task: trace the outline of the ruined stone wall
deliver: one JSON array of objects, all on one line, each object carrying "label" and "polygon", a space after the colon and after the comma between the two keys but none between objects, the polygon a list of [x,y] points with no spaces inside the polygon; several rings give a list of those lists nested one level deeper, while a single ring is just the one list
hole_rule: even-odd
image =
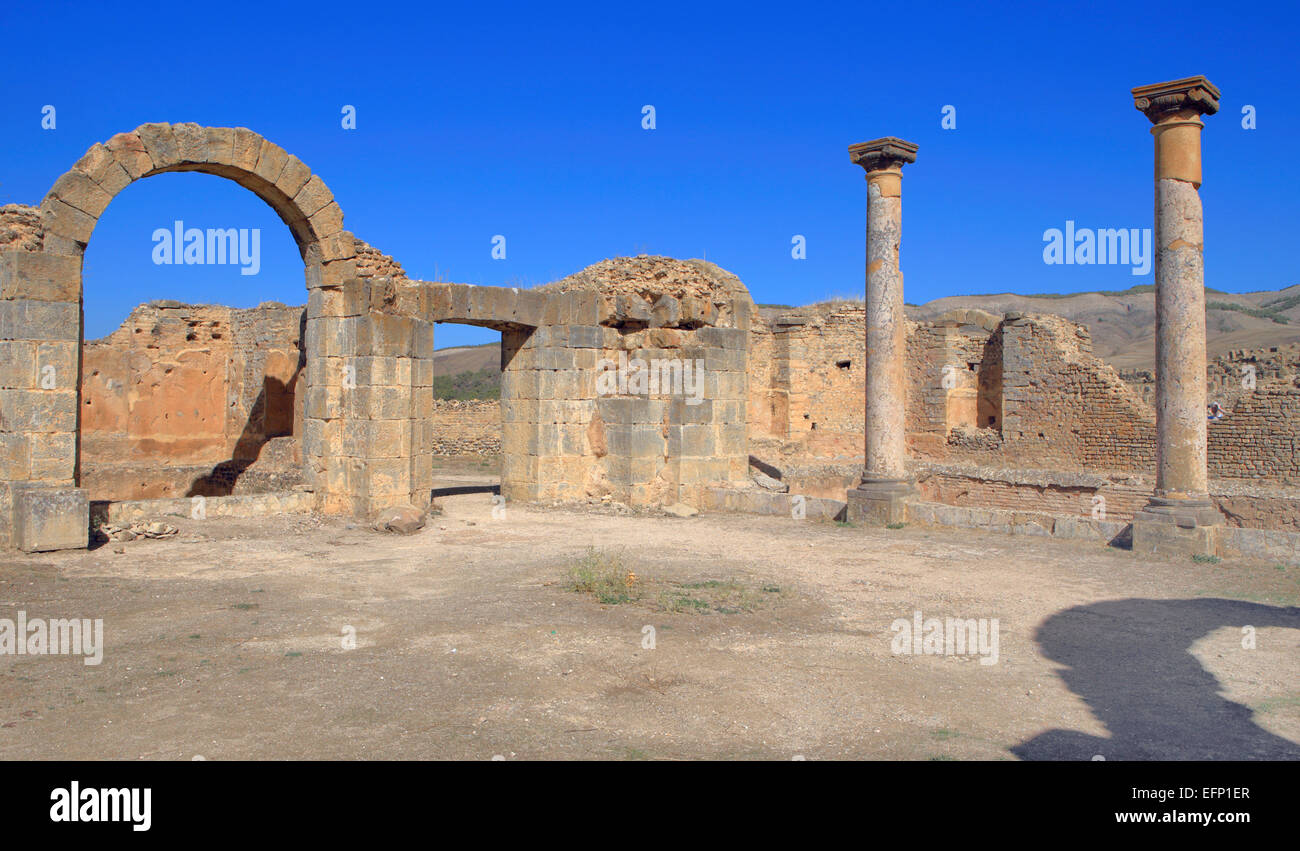
[{"label": "ruined stone wall", "polygon": [[[1275,388],[1290,388],[1300,390],[1300,342],[1260,349],[1238,349],[1207,361],[1207,392],[1209,402],[1217,401],[1226,408],[1253,389]],[[1120,375],[1148,404],[1154,404],[1155,388],[1155,376],[1150,370],[1123,370]]]},{"label": "ruined stone wall", "polygon": [[501,405],[498,400],[452,400],[434,399],[431,420],[431,449],[434,456],[448,457],[463,456],[494,457],[502,454],[502,424]]},{"label": "ruined stone wall", "polygon": [[1259,388],[1237,396],[1222,419],[1208,423],[1208,467],[1211,476],[1242,478],[1267,478],[1282,481],[1300,481],[1300,390],[1281,387]]},{"label": "ruined stone wall", "polygon": [[41,228],[39,208],[18,204],[7,204],[0,206],[0,251],[40,252],[43,244],[43,232]]},{"label": "ruined stone wall", "polygon": [[[604,497],[633,505],[702,503],[702,491],[710,485],[747,482],[748,341],[754,303],[736,277],[705,261],[640,256],[603,261],[559,282],[511,296],[509,290],[481,295],[516,304],[475,306],[476,290],[451,287],[451,316],[488,312],[521,317],[539,309],[543,318],[524,329],[502,327],[503,371],[501,399],[504,447],[502,493],[508,498],[542,502]],[[535,308],[523,300],[542,299]]]},{"label": "ruined stone wall", "polygon": [[[923,464],[918,469],[918,489],[925,500],[959,506],[1126,522],[1147,504],[1153,485],[1153,476],[1101,475],[1086,472]],[[1300,531],[1300,489],[1263,482],[1211,481],[1210,498],[1228,526],[1284,531]]]},{"label": "ruined stone wall", "polygon": [[[907,323],[908,383],[906,422],[910,454],[919,461],[962,461],[980,466],[1151,473],[1155,462],[1155,413],[1144,399],[1141,374],[1121,375],[1094,355],[1088,329],[1056,316],[1008,314],[1005,318],[976,310],[955,311],[934,322]],[[802,308],[758,321],[751,336],[751,351],[749,416],[758,455],[831,459],[861,456],[863,436],[862,307],[849,303]],[[1261,352],[1235,352],[1211,362],[1207,378],[1211,397],[1222,400],[1228,415],[1209,426],[1209,467],[1213,478],[1300,480],[1297,433],[1300,429],[1300,345]],[[1256,389],[1242,388],[1241,366],[1247,362],[1255,367]]]},{"label": "ruined stone wall", "polygon": [[[799,453],[826,458],[860,456],[863,444],[865,375],[864,307],[852,301],[807,307],[777,314],[755,323],[750,338],[750,427],[756,438],[782,441]],[[936,323],[906,322],[908,373],[906,427],[913,451],[944,453],[948,434],[956,427],[996,429],[1001,425],[1001,343],[995,317],[980,311],[961,311],[959,316]]]},{"label": "ruined stone wall", "polygon": [[[91,499],[132,499],[233,493],[242,473],[258,459],[268,439],[296,435],[302,411],[297,391],[302,361],[300,343],[303,308],[270,303],[249,310],[159,301],[137,307],[119,329],[103,339],[86,342],[83,349],[81,416],[81,486],[88,489]],[[286,480],[298,470],[295,450],[281,452]]]},{"label": "ruined stone wall", "polygon": [[1037,466],[1137,473],[1155,469],[1155,414],[1109,366],[1094,356],[1087,329],[1056,316],[1037,315],[1023,318],[1009,318],[1002,324],[1003,437],[1008,454]]},{"label": "ruined stone wall", "polygon": [[796,311],[776,317],[769,322],[756,323],[751,338],[752,363],[749,367],[750,378],[757,383],[749,404],[750,424],[756,433],[804,443],[812,454],[831,456],[860,452],[865,413],[862,394],[865,381],[865,364],[863,354],[863,307],[851,302],[823,311]]}]

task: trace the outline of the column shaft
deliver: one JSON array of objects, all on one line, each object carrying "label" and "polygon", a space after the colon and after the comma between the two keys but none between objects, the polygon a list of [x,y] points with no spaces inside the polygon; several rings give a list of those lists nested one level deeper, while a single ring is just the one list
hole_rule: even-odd
[{"label": "column shaft", "polygon": [[1155,260],[1156,288],[1157,468],[1156,495],[1161,497],[1207,499],[1206,326],[1203,263],[1203,229],[1201,201],[1195,185],[1179,179],[1167,178],[1156,180]]},{"label": "column shaft", "polygon": [[901,480],[907,477],[905,438],[905,373],[906,365],[903,284],[903,276],[899,266],[901,231],[901,171],[889,170],[868,173],[867,253],[865,308],[866,368],[865,433],[865,478],[880,480]]}]

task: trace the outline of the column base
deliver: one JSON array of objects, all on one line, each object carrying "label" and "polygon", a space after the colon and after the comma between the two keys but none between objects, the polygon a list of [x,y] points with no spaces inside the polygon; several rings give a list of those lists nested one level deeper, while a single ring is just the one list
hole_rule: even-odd
[{"label": "column base", "polygon": [[906,500],[916,493],[914,481],[905,479],[883,479],[866,476],[858,487],[847,491],[846,517],[850,522],[880,525],[906,522]]},{"label": "column base", "polygon": [[1162,497],[1152,497],[1147,505],[1135,515],[1133,522],[1132,552],[1150,555],[1171,555],[1176,556],[1215,555],[1217,547],[1217,528],[1222,525],[1222,517],[1209,499],[1178,499]]}]

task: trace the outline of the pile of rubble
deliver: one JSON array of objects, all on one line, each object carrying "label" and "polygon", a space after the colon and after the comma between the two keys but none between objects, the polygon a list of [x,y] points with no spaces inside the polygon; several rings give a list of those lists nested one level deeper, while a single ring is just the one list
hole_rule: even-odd
[{"label": "pile of rubble", "polygon": [[107,523],[100,526],[100,530],[111,542],[126,542],[141,539],[156,539],[176,535],[179,531],[177,527],[160,521],[134,521],[124,525]]}]

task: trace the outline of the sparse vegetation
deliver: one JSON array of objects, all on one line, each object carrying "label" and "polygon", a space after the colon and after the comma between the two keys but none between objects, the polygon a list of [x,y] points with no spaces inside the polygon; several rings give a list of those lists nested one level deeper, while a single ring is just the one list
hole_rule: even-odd
[{"label": "sparse vegetation", "polygon": [[1207,310],[1216,310],[1240,312],[1258,318],[1268,319],[1279,324],[1289,324],[1289,318],[1273,309],[1265,308],[1255,308],[1227,302],[1217,301],[1207,302]]},{"label": "sparse vegetation", "polygon": [[569,567],[569,591],[592,594],[601,604],[612,605],[639,603],[657,611],[674,613],[713,614],[735,614],[751,612],[768,602],[785,597],[787,593],[778,584],[764,583],[757,587],[736,579],[708,579],[690,582],[675,582],[639,575],[621,551],[591,549]]},{"label": "sparse vegetation", "polygon": [[467,400],[500,399],[501,372],[497,368],[485,368],[477,371],[466,371],[449,376],[436,374],[433,380],[434,399]]},{"label": "sparse vegetation", "polygon": [[1210,564],[1217,564],[1221,562],[1221,558],[1214,555],[1198,554],[1192,555],[1192,560],[1197,563]]},{"label": "sparse vegetation", "polygon": [[1262,307],[1270,311],[1279,312],[1285,311],[1300,305],[1300,294],[1286,296],[1263,303]]}]

